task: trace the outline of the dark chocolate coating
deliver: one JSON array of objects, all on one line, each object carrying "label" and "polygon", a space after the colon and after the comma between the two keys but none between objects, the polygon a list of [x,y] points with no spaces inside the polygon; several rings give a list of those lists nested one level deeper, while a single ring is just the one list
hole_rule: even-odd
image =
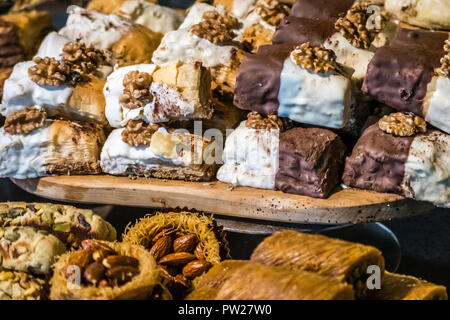
[{"label": "dark chocolate coating", "polygon": [[268,46],[263,46],[259,48],[257,53],[246,56],[241,65],[237,76],[235,89],[234,104],[241,109],[255,111],[259,113],[267,115],[272,114],[276,114],[279,106],[278,95],[280,87],[280,78],[284,62],[294,47],[289,45],[272,45]]},{"label": "dark chocolate coating", "polygon": [[378,49],[374,57],[369,64],[367,73],[362,88],[363,92],[369,95],[375,99],[399,111],[405,111],[412,112],[419,115],[423,115],[423,102],[427,92],[427,87],[433,77],[434,69],[440,66],[440,60],[444,55],[444,41],[448,38],[449,34],[444,32],[437,32],[422,30],[412,30],[400,28],[396,34],[390,45]]},{"label": "dark chocolate coating", "polygon": [[295,128],[280,134],[279,151],[279,168],[275,180],[276,188],[284,192],[289,193],[309,196],[319,198],[324,198],[329,196],[339,183],[343,165],[345,152],[346,147],[338,135],[329,130],[317,128]]},{"label": "dark chocolate coating", "polygon": [[297,0],[292,7],[290,14],[292,16],[298,17],[315,18],[326,20],[331,19],[336,21],[339,15],[345,13],[353,4],[354,0]]},{"label": "dark chocolate coating", "polygon": [[272,39],[273,44],[290,44],[299,45],[310,41],[310,45],[315,47],[323,45],[326,39],[333,35],[336,31],[334,27],[334,21],[322,20],[315,18],[299,18],[292,16],[283,19],[281,23],[277,28]]},{"label": "dark chocolate coating", "polygon": [[405,165],[407,160],[413,137],[401,137],[386,133],[379,128],[378,123],[376,123],[367,128],[356,144],[351,155],[347,157],[343,177],[343,181],[347,186],[371,190],[384,193],[393,193],[402,194],[401,185],[404,177]]}]

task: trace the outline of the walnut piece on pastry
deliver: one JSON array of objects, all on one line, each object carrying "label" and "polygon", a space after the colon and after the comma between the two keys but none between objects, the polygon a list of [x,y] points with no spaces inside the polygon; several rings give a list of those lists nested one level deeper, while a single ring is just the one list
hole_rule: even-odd
[{"label": "walnut piece on pastry", "polygon": [[116,127],[125,126],[129,120],[143,120],[147,122],[154,123],[194,119],[209,119],[213,111],[211,92],[211,78],[210,71],[199,63],[194,62],[190,63],[175,62],[160,66],[145,64],[134,65],[116,69],[107,79],[104,91],[106,102],[106,116],[111,126]]},{"label": "walnut piece on pastry", "polygon": [[112,175],[153,177],[164,179],[171,179],[191,181],[210,181],[214,178],[216,170],[215,155],[216,148],[214,142],[205,139],[199,136],[188,134],[186,131],[182,132],[172,131],[160,126],[158,130],[149,132],[150,136],[149,145],[146,145],[148,140],[144,139],[142,144],[138,146],[134,146],[127,143],[123,133],[126,129],[116,129],[109,136],[103,148],[101,155],[101,165],[104,172]]},{"label": "walnut piece on pastry", "polygon": [[89,174],[96,174],[101,172],[99,161],[101,148],[105,140],[105,134],[102,126],[94,123],[80,123],[61,120],[46,120],[44,126],[27,134],[11,134],[6,132],[4,128],[0,128],[0,176],[21,179],[34,178],[52,175]]}]

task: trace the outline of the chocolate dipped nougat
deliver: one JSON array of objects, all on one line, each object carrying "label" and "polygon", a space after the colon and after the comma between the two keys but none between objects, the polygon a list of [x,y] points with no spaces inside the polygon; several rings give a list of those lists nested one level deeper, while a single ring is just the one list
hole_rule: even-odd
[{"label": "chocolate dipped nougat", "polygon": [[27,273],[22,272],[10,271],[0,271],[0,300],[46,300],[48,297],[48,286],[46,282],[42,279],[33,276]]},{"label": "chocolate dipped nougat", "polygon": [[313,46],[322,46],[333,51],[336,55],[336,61],[349,68],[355,69],[351,79],[361,84],[366,74],[367,66],[373,57],[376,48],[385,45],[392,37],[396,27],[395,23],[388,21],[383,7],[378,6],[379,14],[370,7],[371,3],[364,1],[343,0],[345,1],[325,0],[318,1],[312,0],[296,1],[292,9],[290,16],[283,20],[274,35],[273,44],[291,44],[298,45],[308,42]]},{"label": "chocolate dipped nougat", "polygon": [[383,275],[385,263],[384,259],[380,251],[374,247],[331,238],[321,235],[301,233],[291,230],[284,230],[278,232],[267,238],[255,249],[251,257],[251,260],[260,264],[281,267],[290,270],[302,270],[316,273],[322,276],[329,277],[344,283],[347,283],[353,286],[357,298],[365,297],[371,293],[365,282],[370,275],[367,270],[369,266],[377,266]]},{"label": "chocolate dipped nougat", "polygon": [[343,181],[347,186],[387,193],[395,193],[418,200],[429,201],[439,206],[450,207],[450,153],[450,135],[441,132],[433,129],[427,129],[425,121],[419,117],[411,114],[395,113],[384,117],[365,130],[355,146],[351,155],[347,157],[343,177]]},{"label": "chocolate dipped nougat", "polygon": [[385,6],[387,11],[395,16],[400,20],[415,26],[432,29],[445,29],[450,30],[450,3],[446,0],[422,0],[418,1],[414,0],[385,0]]},{"label": "chocolate dipped nougat", "polygon": [[425,118],[428,123],[450,134],[450,81],[449,76],[450,46],[449,33],[423,30],[415,30],[399,28],[390,45],[380,48],[376,53],[367,70],[367,75],[362,90],[375,99],[399,111],[406,112],[412,112]]},{"label": "chocolate dipped nougat", "polygon": [[339,178],[343,163],[345,151],[345,146],[338,135],[328,130],[316,128],[295,128],[282,132],[283,128],[281,120],[274,116],[264,119],[259,115],[250,113],[248,120],[241,123],[239,127],[227,137],[223,157],[224,164],[219,170],[217,176],[218,180],[240,186],[246,186],[267,189],[277,189],[287,193],[303,195],[320,198],[327,198],[339,182]]},{"label": "chocolate dipped nougat", "polygon": [[348,128],[353,126],[353,117],[355,101],[353,84],[347,74],[335,60],[335,56],[332,51],[317,47],[310,47],[309,42],[297,47],[289,45],[276,45],[260,47],[257,53],[246,57],[241,65],[236,81],[236,85],[234,101],[235,105],[241,109],[254,111],[266,115],[277,114],[281,117],[286,117],[297,122],[333,128]]},{"label": "chocolate dipped nougat", "polygon": [[385,273],[381,286],[381,290],[375,290],[373,294],[370,297],[371,300],[448,300],[447,289],[443,286],[438,285],[413,277],[414,276],[403,275],[386,272]]},{"label": "chocolate dipped nougat", "polygon": [[128,121],[127,127],[114,130],[109,136],[103,148],[101,155],[101,167],[105,173],[116,175],[152,177],[164,179],[172,179],[192,181],[211,181],[216,174],[215,143],[200,136],[190,134],[185,130],[173,130],[157,124],[146,124],[141,121]]},{"label": "chocolate dipped nougat", "polygon": [[101,172],[99,160],[101,148],[105,140],[103,128],[97,124],[71,122],[63,120],[50,120],[46,119],[45,113],[35,108],[28,108],[6,117],[4,128],[0,128],[0,177],[6,177],[20,179],[26,179],[53,175],[76,174],[96,174]]},{"label": "chocolate dipped nougat", "polygon": [[[174,62],[161,66],[150,64],[143,64],[124,67],[116,69],[112,74],[108,76],[104,91],[106,103],[106,116],[111,126],[118,128],[126,125],[129,120],[143,120],[150,123],[157,123],[186,120],[205,119],[211,118],[213,110],[211,87],[211,76],[209,70],[203,67],[201,63],[197,62],[191,63]],[[134,98],[135,91],[141,92]]]},{"label": "chocolate dipped nougat", "polygon": [[197,3],[191,7],[185,20],[178,30],[167,33],[162,40],[161,44],[155,52],[152,59],[155,64],[162,65],[175,61],[190,62],[201,62],[203,66],[211,69],[213,84],[213,89],[220,97],[229,99],[233,96],[235,85],[237,71],[242,60],[245,55],[242,44],[235,39],[238,35],[241,25],[238,19],[231,14],[227,12],[223,6],[216,7],[203,3]]},{"label": "chocolate dipped nougat", "polygon": [[52,31],[43,41],[36,55],[32,61],[27,61],[16,64],[11,74],[4,84],[4,91],[0,111],[5,117],[31,106],[40,105],[45,109],[49,117],[62,117],[72,120],[94,121],[103,124],[107,123],[105,115],[105,100],[103,94],[103,88],[105,83],[104,76],[112,70],[105,60],[104,53],[78,42],[72,42],[67,38]]},{"label": "chocolate dipped nougat", "polygon": [[94,11],[87,10],[76,6],[70,6],[68,9],[69,16],[66,25],[58,32],[72,41],[78,41],[82,42],[88,46],[100,50],[107,50],[111,52],[114,59],[119,66],[123,66],[144,63],[150,63],[153,53],[160,43],[163,33],[155,32],[124,17],[112,14],[107,15]]},{"label": "chocolate dipped nougat", "polygon": [[87,7],[88,10],[94,10],[106,14],[117,14],[128,18],[138,24],[142,25],[155,32],[165,34],[168,32],[178,29],[185,17],[184,14],[173,9],[156,4],[157,1],[127,0],[118,0],[113,1],[109,0],[91,0]]}]

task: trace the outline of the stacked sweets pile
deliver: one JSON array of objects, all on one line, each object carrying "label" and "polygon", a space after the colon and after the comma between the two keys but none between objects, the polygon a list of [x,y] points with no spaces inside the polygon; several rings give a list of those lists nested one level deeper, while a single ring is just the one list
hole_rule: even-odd
[{"label": "stacked sweets pile", "polygon": [[[0,59],[2,66],[13,68],[11,75],[6,74],[0,113],[7,118],[0,134],[0,176],[22,179],[61,174],[106,174],[200,181],[218,180],[238,186],[280,190],[287,193],[326,198],[341,185],[380,192],[394,193],[446,207],[450,206],[450,75],[449,1],[410,1],[296,0],[238,0],[198,1],[185,12],[161,6],[151,1],[123,0],[117,1],[93,0],[84,8],[71,5],[66,26],[46,36],[36,53],[24,58],[14,55]],[[5,27],[5,51],[14,47],[14,27]]]}]

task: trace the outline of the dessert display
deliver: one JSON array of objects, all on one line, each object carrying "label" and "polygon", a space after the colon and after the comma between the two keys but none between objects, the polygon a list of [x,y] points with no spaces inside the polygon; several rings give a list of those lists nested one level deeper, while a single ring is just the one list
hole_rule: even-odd
[{"label": "dessert display", "polygon": [[23,272],[9,271],[0,271],[0,300],[42,300],[47,298],[48,285],[46,284],[44,280],[35,277],[29,274]]},{"label": "dessert display", "polygon": [[415,26],[432,29],[450,29],[450,2],[443,0],[423,0],[419,1],[409,0],[385,0],[385,4],[386,10],[400,20]]},{"label": "dessert display", "polygon": [[144,246],[156,260],[162,270],[163,283],[175,297],[183,297],[192,286],[192,281],[206,272],[214,265],[218,264],[224,259],[229,258],[229,252],[223,229],[211,218],[205,215],[193,212],[170,212],[166,213],[160,213],[140,219],[134,225],[127,228],[123,237],[124,243],[130,243]]},{"label": "dessert display", "polygon": [[400,28],[396,33],[394,38],[390,44],[379,49],[370,63],[367,70],[367,76],[363,85],[363,91],[377,100],[399,111],[415,113],[437,128],[450,134],[450,112],[448,96],[450,91],[449,69],[450,49],[450,33],[424,30],[413,30]]},{"label": "dessert display", "polygon": [[[51,280],[50,299],[55,300],[118,300],[141,299],[151,299],[154,291],[160,286],[161,276],[155,261],[151,254],[141,246],[134,245],[127,243],[108,242],[95,240],[83,240],[82,248],[77,251],[66,253],[60,257],[54,267],[55,271]],[[76,283],[77,275],[80,281]]]},{"label": "dessert display", "polygon": [[450,203],[450,189],[448,182],[450,175],[450,159],[448,155],[450,151],[450,135],[441,132],[427,127],[426,123],[423,118],[412,114],[394,113],[382,118],[376,123],[366,129],[358,141],[351,154],[347,159],[343,176],[344,183],[348,186],[382,192],[397,193],[418,200],[430,201],[439,206],[449,207]]},{"label": "dessert display", "polygon": [[344,159],[345,146],[338,135],[328,130],[316,128],[295,128],[285,131],[283,127],[283,121],[275,115],[264,117],[256,113],[250,113],[247,121],[242,122],[238,128],[232,133],[227,138],[223,156],[224,164],[219,170],[217,176],[218,180],[225,182],[232,183],[237,186],[247,186],[266,189],[277,189],[289,193],[319,197],[327,197],[339,183],[339,178]]}]

